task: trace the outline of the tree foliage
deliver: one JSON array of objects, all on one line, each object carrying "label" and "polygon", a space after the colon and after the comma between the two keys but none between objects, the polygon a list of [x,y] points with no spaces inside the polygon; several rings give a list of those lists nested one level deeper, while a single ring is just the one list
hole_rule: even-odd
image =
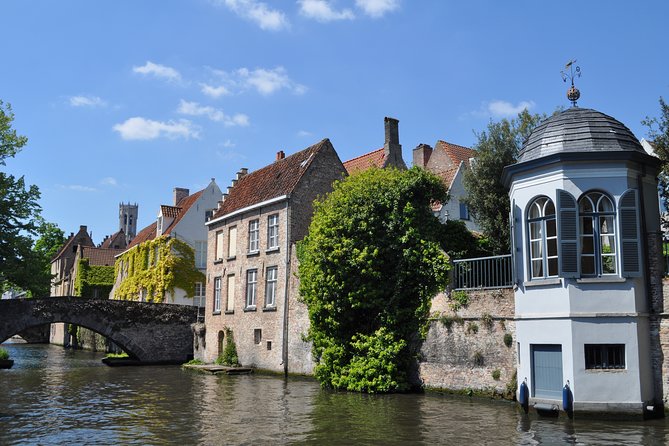
[{"label": "tree foliage", "polygon": [[418,338],[424,335],[432,296],[447,284],[449,266],[448,257],[438,242],[440,224],[429,207],[433,200],[445,201],[447,195],[444,187],[438,178],[418,167],[407,171],[388,169],[371,169],[336,183],[331,194],[317,201],[308,236],[298,245],[300,294],[309,309],[310,327],[308,338],[312,341],[316,376],[324,387],[369,392],[403,391],[409,387],[407,373],[412,363]]},{"label": "tree foliage", "polygon": [[[28,290],[34,295],[43,293],[43,273],[39,274],[41,265],[35,265],[36,254],[32,251],[33,241],[31,236],[38,232],[41,209],[37,201],[41,195],[36,185],[26,186],[23,176],[18,178],[3,171],[0,174],[0,283],[4,287],[10,287]],[[27,142],[27,137],[18,135],[12,127],[14,116],[10,105],[3,103],[0,99],[0,166],[5,166],[8,159],[14,157],[23,147]],[[35,281],[36,275],[42,276],[40,280]]]},{"label": "tree foliage", "polygon": [[502,183],[502,172],[504,167],[516,163],[518,155],[523,143],[529,136],[532,131],[545,116],[530,113],[525,109],[514,120],[503,119],[498,122],[489,122],[487,129],[477,134],[478,141],[474,147],[477,151],[474,166],[466,171],[464,177],[464,185],[468,195],[465,201],[474,217],[481,227],[489,242],[490,249],[496,254],[507,254],[509,250],[509,218],[510,206],[507,188]]},{"label": "tree foliage", "polygon": [[[654,146],[654,150],[657,156],[662,160],[663,164],[662,171],[659,176],[659,191],[663,206],[665,210],[669,204],[669,106],[661,96],[659,100],[660,108],[660,117],[647,117],[642,122],[648,129],[648,138]],[[662,221],[664,228],[669,227],[669,218],[665,211],[662,214]]]}]

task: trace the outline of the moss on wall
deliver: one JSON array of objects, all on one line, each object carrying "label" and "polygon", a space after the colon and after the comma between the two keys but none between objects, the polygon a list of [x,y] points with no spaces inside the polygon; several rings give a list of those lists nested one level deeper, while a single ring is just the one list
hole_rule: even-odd
[{"label": "moss on wall", "polygon": [[163,303],[168,293],[173,294],[175,287],[184,290],[187,296],[193,298],[195,291],[195,282],[205,282],[205,275],[195,267],[194,250],[186,242],[168,237],[160,237],[138,245],[118,258],[115,264],[115,278],[121,275],[122,279],[120,284],[115,291],[114,299],[138,301],[143,292],[147,302]]},{"label": "moss on wall", "polygon": [[77,268],[77,274],[74,285],[74,295],[79,296],[92,297],[98,290],[98,297],[105,297],[109,295],[113,286],[114,280],[114,266],[109,266],[89,265],[89,259],[85,258],[79,260]]}]

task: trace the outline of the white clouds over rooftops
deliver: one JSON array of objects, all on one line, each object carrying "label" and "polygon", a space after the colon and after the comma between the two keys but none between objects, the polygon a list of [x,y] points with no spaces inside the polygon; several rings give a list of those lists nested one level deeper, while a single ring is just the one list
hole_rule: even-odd
[{"label": "white clouds over rooftops", "polygon": [[139,117],[133,117],[128,119],[124,123],[113,125],[113,130],[117,131],[123,140],[151,140],[163,137],[171,139],[182,138],[186,139],[199,137],[199,133],[196,127],[190,121],[183,119],[176,121],[161,122]]},{"label": "white clouds over rooftops", "polygon": [[173,82],[177,82],[181,80],[181,75],[176,69],[166,66],[147,61],[145,65],[141,66],[137,66],[133,67],[133,72],[145,75],[150,75],[155,77]]},{"label": "white clouds over rooftops", "polygon": [[269,8],[266,3],[255,0],[213,0],[217,4],[222,4],[239,16],[256,23],[261,29],[265,30],[276,31],[289,28],[290,24],[286,16],[282,11]]},{"label": "white clouds over rooftops", "polygon": [[298,0],[298,4],[300,5],[300,14],[306,17],[322,22],[327,22],[341,20],[351,20],[355,18],[354,12],[349,9],[344,9],[337,12],[327,0]]},{"label": "white clouds over rooftops", "polygon": [[373,18],[379,18],[383,16],[387,13],[391,12],[399,8],[400,4],[400,0],[355,0],[356,6],[360,9],[367,15]]},{"label": "white clouds over rooftops", "polygon": [[104,107],[108,104],[99,97],[87,95],[71,96],[68,101],[70,106],[75,107],[87,107],[91,108],[100,107]]},{"label": "white clouds over rooftops", "polygon": [[196,102],[190,102],[182,99],[177,112],[181,114],[192,116],[206,116],[211,120],[217,122],[221,122],[226,126],[248,126],[250,122],[248,116],[243,114],[227,115],[221,110],[216,109],[210,106],[203,106]]}]

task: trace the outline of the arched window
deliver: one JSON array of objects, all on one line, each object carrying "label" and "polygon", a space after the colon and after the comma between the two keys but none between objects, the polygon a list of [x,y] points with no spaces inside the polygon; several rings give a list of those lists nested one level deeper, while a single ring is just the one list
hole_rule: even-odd
[{"label": "arched window", "polygon": [[528,226],[531,278],[539,278],[556,277],[558,274],[558,258],[556,222],[556,216],[555,207],[553,201],[546,197],[540,197],[531,202],[528,209]]},{"label": "arched window", "polygon": [[606,195],[600,192],[589,192],[579,199],[580,258],[581,266],[581,275],[586,276],[597,276],[617,273],[615,230],[615,212],[613,201]]}]

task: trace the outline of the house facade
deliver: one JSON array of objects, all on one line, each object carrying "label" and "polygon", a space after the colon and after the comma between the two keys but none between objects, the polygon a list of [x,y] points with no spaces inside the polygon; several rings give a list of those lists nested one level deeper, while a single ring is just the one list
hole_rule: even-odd
[{"label": "house facade", "polygon": [[206,188],[192,194],[186,188],[174,188],[172,205],[161,205],[155,221],[138,232],[126,249],[116,257],[115,283],[109,296],[114,299],[134,300],[200,306],[204,306],[204,274],[206,270],[207,246],[207,230],[204,222],[212,216],[223,194],[213,178]]},{"label": "house facade", "polygon": [[203,359],[207,362],[213,362],[222,354],[227,335],[233,335],[240,363],[262,369],[288,373],[312,373],[311,343],[304,341],[303,336],[308,330],[309,320],[306,306],[298,300],[296,243],[307,234],[313,211],[312,204],[317,197],[331,191],[333,182],[344,177],[346,172],[330,141],[326,139],[286,158],[281,150],[273,163],[251,173],[242,170],[224,195],[220,206],[208,222],[208,247],[205,327]]},{"label": "house facade", "polygon": [[[658,318],[663,309],[660,228],[656,178],[660,167],[659,160],[647,154],[629,129],[613,118],[597,111],[573,107],[549,118],[534,130],[520,153],[519,162],[505,169],[504,180],[510,187],[513,258],[516,275],[515,305],[518,382],[527,385],[530,404],[579,412],[619,412],[629,414],[662,413],[662,377]],[[562,405],[565,392],[568,396],[569,408]]]},{"label": "house facade", "polygon": [[413,151],[413,165],[421,167],[437,175],[442,180],[448,191],[451,199],[446,203],[435,203],[433,209],[442,223],[448,220],[462,220],[470,231],[481,231],[480,227],[470,214],[467,205],[464,201],[467,195],[463,180],[465,171],[471,167],[472,161],[476,155],[476,150],[439,140],[433,149],[429,144],[419,144]]}]

